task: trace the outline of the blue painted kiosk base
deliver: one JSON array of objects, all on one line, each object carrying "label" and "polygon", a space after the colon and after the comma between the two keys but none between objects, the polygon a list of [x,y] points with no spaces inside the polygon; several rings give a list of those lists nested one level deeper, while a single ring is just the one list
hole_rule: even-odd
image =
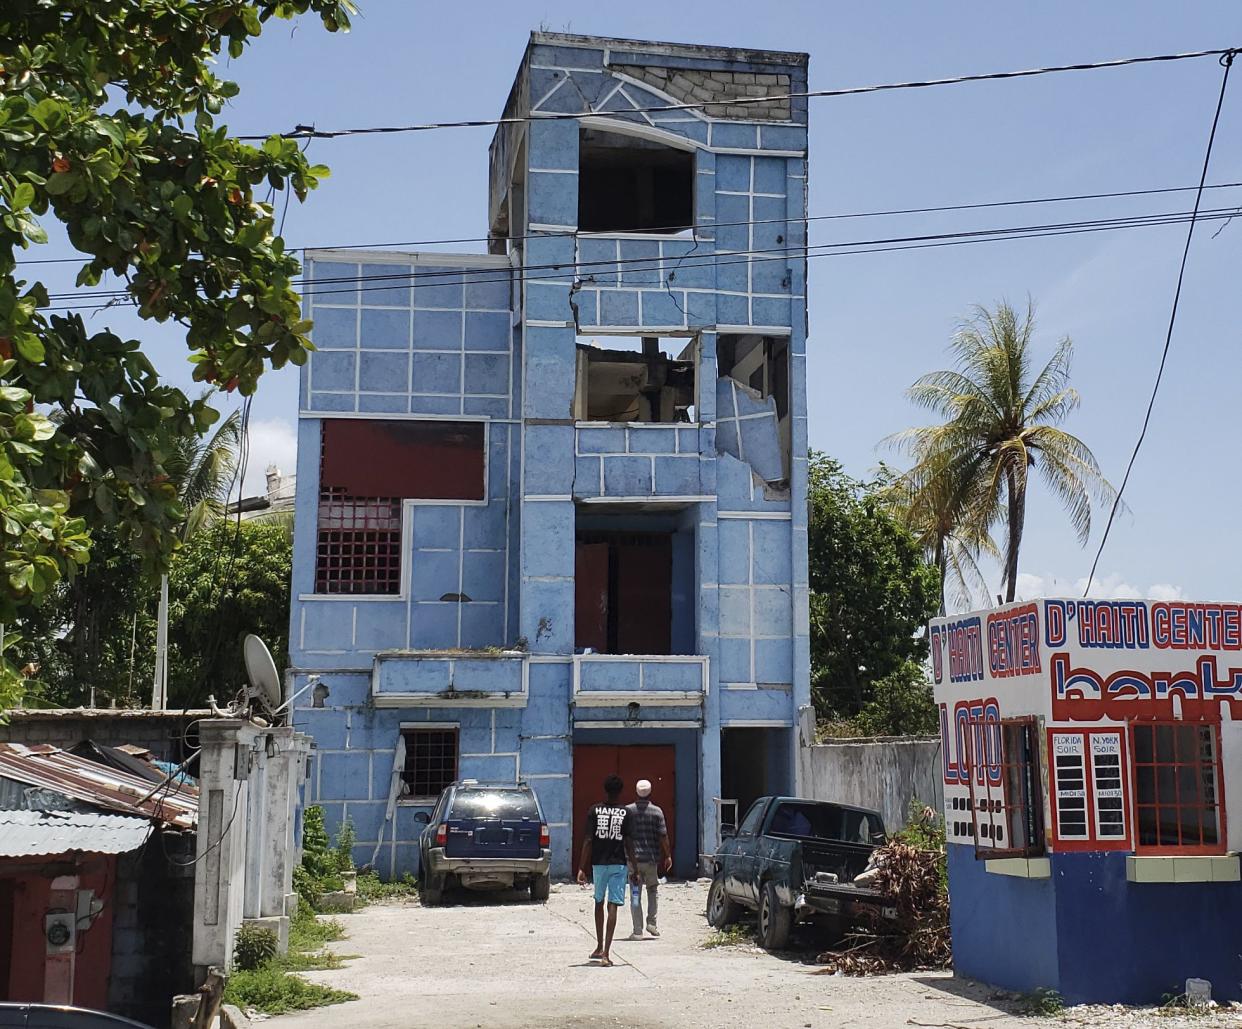
[{"label": "blue painted kiosk base", "polygon": [[1242,1000],[1242,882],[1139,883],[1127,881],[1125,852],[1050,855],[1050,878],[1026,879],[989,872],[970,846],[949,844],[948,857],[954,967],[957,974],[1018,992],[1054,989],[1067,1004],[1094,1003],[1154,1004],[1184,992],[1186,978],[1209,979],[1215,1000]]}]

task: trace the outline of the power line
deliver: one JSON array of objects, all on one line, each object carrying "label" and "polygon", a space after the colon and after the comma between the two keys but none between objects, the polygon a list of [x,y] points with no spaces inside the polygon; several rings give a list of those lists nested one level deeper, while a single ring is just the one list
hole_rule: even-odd
[{"label": "power line", "polygon": [[1199,208],[1209,168],[1215,138],[1235,52],[1230,51],[1220,57],[1224,69],[1217,102],[1206,147],[1200,179],[1181,257],[1166,335],[1157,372],[1139,433],[1113,504],[1087,580],[1084,597],[1088,595],[1125,490],[1138,455],[1146,436],[1170,349],[1189,252],[1198,218]]},{"label": "power line", "polygon": [[[355,127],[335,130],[322,130],[306,125],[297,125],[292,131],[276,134],[289,138],[335,139],[350,136],[408,133],[445,129],[518,125],[540,120],[577,120],[584,117],[601,118],[624,118],[636,113],[645,114],[700,110],[707,107],[738,106],[782,100],[815,99],[986,81],[1031,77],[1064,72],[1106,69],[1143,64],[1169,62],[1213,56],[1220,57],[1233,52],[1230,48],[1134,57],[1095,62],[1048,66],[1029,69],[972,74],[941,78],[867,85],[826,90],[791,92],[754,97],[726,98],[700,102],[675,103],[613,111],[550,112],[508,117],[422,123],[398,126]],[[242,141],[264,141],[273,134],[237,136]]]},{"label": "power line", "polygon": [[[1016,232],[1006,236],[987,236],[889,246],[805,254],[807,261],[823,257],[847,257],[855,254],[886,253],[943,247],[969,246],[973,243],[997,243],[1012,240],[1036,240],[1056,236],[1076,236],[1086,232],[1110,232],[1164,225],[1180,225],[1191,219],[1188,214],[1159,221],[1148,221],[1133,225],[1094,225],[1060,228],[1031,232]],[[105,309],[124,302],[133,302],[131,297],[117,297],[105,303],[87,305],[69,304],[64,307],[42,308],[46,312],[86,312]],[[564,277],[554,273],[553,276],[526,276],[524,282],[564,282]],[[1227,220],[1237,215],[1235,211],[1199,216],[1199,221]],[[508,281],[504,278],[470,279],[457,279],[461,284],[472,285]],[[380,287],[360,287],[360,293],[376,289],[405,289],[404,285],[380,285]],[[750,257],[737,261],[714,261],[715,267],[749,263]],[[334,293],[353,293],[357,290],[329,290]]]},{"label": "power line", "polygon": [[[1183,186],[1078,194],[984,202],[813,215],[792,222],[787,218],[703,222],[695,226],[679,225],[652,228],[651,233],[670,234],[694,229],[705,230],[727,227],[785,223],[795,224],[915,214],[940,213],[1091,200],[1124,198],[1196,191],[1196,186]],[[338,249],[377,249],[493,242],[492,236],[431,239],[318,245],[288,248],[288,253]],[[19,266],[42,264],[79,264],[93,260],[90,254],[76,257],[36,258],[15,262]],[[496,237],[511,242],[548,238],[549,233],[528,233],[523,235]],[[1205,189],[1229,189],[1242,187],[1242,181],[1208,184]]]},{"label": "power line", "polygon": [[[663,265],[672,266],[673,271],[748,262],[722,261],[719,257],[771,259],[792,256],[832,256],[828,253],[811,253],[857,247],[876,248],[898,244],[945,240],[967,240],[978,237],[1029,238],[1034,234],[1060,234],[1067,229],[1118,229],[1182,223],[1191,217],[1191,212],[1160,212],[1152,214],[906,236],[885,237],[818,244],[804,244],[737,251],[728,250],[713,254],[576,261],[524,265],[490,271],[473,276],[451,268],[380,274],[365,274],[294,280],[293,285],[306,287],[300,295],[311,296],[406,289],[419,280],[431,280],[431,284],[483,284],[509,281],[514,274],[523,281],[557,280],[592,268],[608,273],[616,268],[620,273],[658,270]],[[49,299],[59,302],[77,299],[99,299],[122,300],[132,295],[127,289],[49,294]],[[1238,216],[1237,207],[1211,209],[1198,215],[1201,220],[1220,220]],[[531,275],[540,271],[551,271],[551,275]],[[366,283],[388,283],[384,285],[362,285]]]},{"label": "power line", "polygon": [[[824,257],[843,257],[869,253],[886,253],[923,249],[1041,238],[1057,236],[1075,236],[1085,232],[1108,232],[1167,225],[1180,225],[1190,220],[1189,212],[1184,215],[1162,216],[1157,220],[1125,223],[1068,222],[1061,226],[1031,226],[1031,231],[1024,231],[1021,226],[1002,235],[987,233],[965,233],[966,238],[961,238],[961,233],[945,233],[939,236],[902,238],[929,241],[903,244],[901,239],[873,241],[875,243],[898,243],[894,246],[871,246],[855,249],[836,249],[821,253],[807,253],[800,247],[795,249],[808,260]],[[361,285],[357,288],[308,290],[303,297],[344,293],[367,293],[395,289],[409,289],[409,283],[394,285]],[[68,310],[101,310],[134,300],[128,295],[120,295],[101,304],[85,305],[69,304],[64,307],[42,308],[48,312],[64,312]],[[518,268],[518,278],[524,282],[562,282],[575,264],[565,264],[562,271],[542,276],[523,276]],[[477,285],[509,281],[509,272],[507,268],[503,274],[486,278],[453,278],[451,283]],[[742,257],[736,261],[722,261],[716,259],[688,264],[682,267],[699,267],[710,264],[718,268],[750,263],[752,257]],[[1231,209],[1215,213],[1201,213],[1198,221],[1218,221],[1237,216],[1237,212]],[[447,276],[461,276],[460,272],[435,272],[430,274],[443,284]],[[763,254],[777,251],[741,251],[724,255],[735,258],[740,254]],[[825,246],[858,246],[857,243],[833,243]],[[657,258],[642,258],[649,263]],[[641,263],[636,257],[631,263]]]}]

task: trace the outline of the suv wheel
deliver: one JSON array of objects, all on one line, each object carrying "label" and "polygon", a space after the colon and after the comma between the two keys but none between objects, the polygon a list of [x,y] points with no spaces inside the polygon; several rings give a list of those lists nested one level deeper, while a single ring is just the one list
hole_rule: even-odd
[{"label": "suv wheel", "polygon": [[758,917],[758,935],[760,945],[766,950],[781,950],[787,945],[792,925],[792,910],[781,904],[774,885],[769,882],[764,884],[760,901]]},{"label": "suv wheel", "polygon": [[550,892],[550,875],[536,875],[531,878],[530,885],[530,894],[532,901],[542,903],[548,900]]},{"label": "suv wheel", "polygon": [[735,922],[740,914],[738,906],[727,894],[722,876],[718,873],[713,879],[708,893],[706,918],[712,928],[721,929]]},{"label": "suv wheel", "polygon": [[443,875],[434,875],[429,873],[424,875],[420,883],[420,899],[423,906],[435,906],[442,902],[445,880]]}]

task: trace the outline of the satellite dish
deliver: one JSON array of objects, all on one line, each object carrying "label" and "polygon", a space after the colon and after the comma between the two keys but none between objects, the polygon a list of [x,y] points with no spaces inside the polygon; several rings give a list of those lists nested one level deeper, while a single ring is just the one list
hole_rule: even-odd
[{"label": "satellite dish", "polygon": [[281,705],[282,699],[281,681],[275,663],[269,650],[261,638],[253,634],[248,634],[243,641],[243,656],[251,686],[251,695],[263,703],[269,711],[273,711]]}]

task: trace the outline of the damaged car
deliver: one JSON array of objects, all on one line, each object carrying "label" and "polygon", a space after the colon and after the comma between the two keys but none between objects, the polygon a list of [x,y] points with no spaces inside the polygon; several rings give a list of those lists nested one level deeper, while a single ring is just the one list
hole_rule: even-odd
[{"label": "damaged car", "polygon": [[895,918],[897,913],[883,893],[873,886],[877,852],[887,839],[882,816],[877,811],[829,802],[786,797],[763,797],[753,803],[738,826],[722,826],[722,841],[712,860],[712,879],[707,902],[707,919],[714,928],[723,928],[737,920],[745,909],[757,912],[758,941],[765,949],[778,950],[786,946],[795,922],[820,921],[841,932],[868,910],[879,909],[880,917]]}]

